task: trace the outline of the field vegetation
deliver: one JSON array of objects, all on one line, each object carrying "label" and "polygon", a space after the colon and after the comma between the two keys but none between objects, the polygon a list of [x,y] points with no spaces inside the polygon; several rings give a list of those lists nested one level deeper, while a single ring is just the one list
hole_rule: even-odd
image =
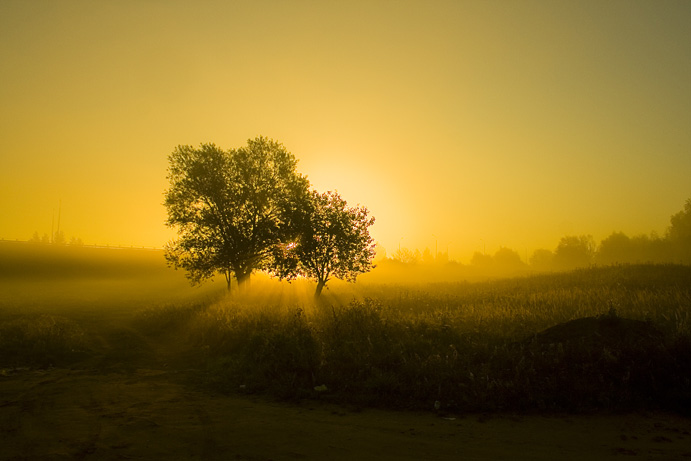
[{"label": "field vegetation", "polygon": [[0,302],[0,368],[5,376],[18,369],[60,367],[110,369],[115,365],[126,370],[165,357],[165,365],[189,371],[190,382],[213,392],[261,394],[289,400],[311,399],[361,407],[428,410],[443,413],[480,412],[522,412],[661,409],[687,413],[691,410],[691,267],[682,265],[620,265],[481,282],[397,284],[371,283],[335,284],[315,302],[312,282],[298,281],[291,284],[257,276],[247,292],[226,294],[224,282],[191,289],[181,273],[165,269],[160,253],[159,267],[144,258],[133,271],[105,271],[98,277],[2,277],[3,298]]},{"label": "field vegetation", "polygon": [[[691,350],[689,318],[691,303],[691,270],[684,266],[650,266],[611,267],[474,284],[440,284],[412,286],[363,286],[351,300],[336,291],[319,305],[279,304],[227,299],[195,311],[191,319],[179,309],[151,313],[162,321],[174,315],[182,319],[179,326],[195,349],[205,354],[209,379],[217,388],[232,392],[267,392],[285,398],[313,397],[361,406],[425,409],[447,412],[508,411],[580,411],[603,409],[661,408],[678,411],[689,411],[691,367],[687,359]],[[567,322],[587,318],[586,322]]]}]

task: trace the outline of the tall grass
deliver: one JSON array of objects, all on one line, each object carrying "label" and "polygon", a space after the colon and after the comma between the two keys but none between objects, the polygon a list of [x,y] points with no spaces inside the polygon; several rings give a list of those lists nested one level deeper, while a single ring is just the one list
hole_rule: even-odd
[{"label": "tall grass", "polygon": [[64,317],[46,314],[24,316],[0,322],[0,367],[46,367],[63,365],[74,362],[83,356],[88,345],[85,333],[78,323]]},{"label": "tall grass", "polygon": [[[337,296],[317,306],[304,303],[269,305],[228,300],[197,310],[186,328],[189,341],[205,357],[212,383],[225,391],[266,392],[284,398],[310,397],[358,405],[421,409],[438,407],[439,411],[573,411],[651,407],[688,411],[691,407],[691,348],[689,318],[691,307],[691,268],[682,266],[623,266],[477,284],[442,284],[422,286],[362,286],[361,297],[340,303]],[[643,330],[634,342],[594,340],[601,332],[574,338],[535,340],[537,332],[583,316],[598,318],[606,325]],[[626,324],[621,318],[641,321]]]},{"label": "tall grass", "polygon": [[599,268],[481,283],[391,284],[334,285],[315,305],[308,282],[289,285],[259,281],[252,286],[253,296],[225,295],[212,288],[173,304],[168,301],[178,296],[171,288],[157,298],[156,289],[122,284],[90,289],[86,297],[22,297],[0,300],[0,367],[42,367],[74,364],[88,353],[91,339],[104,337],[109,347],[132,347],[109,340],[110,330],[133,328],[167,350],[166,363],[197,369],[209,385],[224,392],[262,393],[284,399],[310,398],[360,406],[425,409],[443,412],[484,411],[574,411],[660,408],[691,413],[691,266],[640,265]]}]

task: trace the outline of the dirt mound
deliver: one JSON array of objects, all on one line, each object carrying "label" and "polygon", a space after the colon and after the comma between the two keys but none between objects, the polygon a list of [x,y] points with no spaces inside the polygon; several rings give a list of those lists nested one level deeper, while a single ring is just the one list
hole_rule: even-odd
[{"label": "dirt mound", "polygon": [[557,344],[582,346],[590,349],[611,348],[643,348],[662,345],[665,341],[665,335],[650,322],[618,317],[613,310],[609,314],[596,317],[588,317],[576,319],[568,322],[556,325],[541,332],[529,339],[531,343],[537,345],[548,345]]}]

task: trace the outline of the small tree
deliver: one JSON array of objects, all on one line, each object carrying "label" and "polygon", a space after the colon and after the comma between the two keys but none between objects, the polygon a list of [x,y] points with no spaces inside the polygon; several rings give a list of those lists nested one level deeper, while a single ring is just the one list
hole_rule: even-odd
[{"label": "small tree", "polygon": [[324,287],[332,277],[354,282],[358,275],[369,271],[372,267],[375,246],[368,229],[375,221],[373,217],[368,217],[368,210],[362,206],[348,207],[347,202],[334,192],[319,193],[312,191],[301,224],[301,232],[297,241],[275,246],[274,272],[282,278],[292,278],[299,275],[318,281],[314,297],[319,297]]},{"label": "small tree", "polygon": [[505,247],[500,247],[500,249],[494,254],[493,259],[496,264],[503,267],[512,269],[521,268],[525,265],[521,259],[519,253],[512,249]]},{"label": "small tree", "polygon": [[635,257],[632,243],[630,238],[622,232],[615,232],[600,242],[600,246],[595,256],[597,261],[604,264],[623,263],[627,263],[635,260]]},{"label": "small tree", "polygon": [[545,249],[536,249],[530,258],[530,265],[534,270],[544,271],[551,270],[554,256],[554,254],[551,250]]},{"label": "small tree", "polygon": [[554,262],[557,267],[561,269],[573,269],[579,267],[586,267],[592,264],[595,253],[596,247],[595,241],[591,235],[581,235],[579,236],[566,236],[561,239],[554,253]]},{"label": "small tree", "polygon": [[59,230],[54,233],[53,240],[53,244],[60,245],[64,245],[66,242],[66,238],[64,232],[60,230]]},{"label": "small tree", "polygon": [[492,268],[494,262],[491,256],[484,253],[476,252],[473,253],[471,259],[470,264],[475,267],[484,269],[488,269]]},{"label": "small tree", "polygon": [[84,246],[83,240],[81,238],[73,236],[70,240],[69,243],[69,245],[74,246]]},{"label": "small tree", "polygon": [[670,226],[667,232],[667,237],[671,244],[675,255],[674,259],[686,263],[691,263],[691,198],[686,200],[683,210],[673,215],[670,219]]},{"label": "small tree", "polygon": [[35,231],[32,237],[29,241],[31,243],[41,243],[41,239],[37,231]]},{"label": "small tree", "polygon": [[414,250],[414,251],[404,247],[398,249],[393,253],[392,258],[394,261],[405,264],[409,264],[414,265],[419,263],[422,257],[418,249]]},{"label": "small tree", "polygon": [[233,273],[241,287],[247,283],[253,270],[265,267],[276,244],[294,237],[297,232],[293,222],[308,192],[308,180],[296,172],[297,160],[279,143],[263,137],[248,141],[248,146],[235,150],[224,151],[213,144],[203,144],[197,149],[190,146],[178,146],[169,157],[168,178],[171,186],[166,192],[165,204],[168,212],[167,224],[178,228],[179,238],[166,245],[166,259],[176,268],[180,267],[188,271],[188,278],[195,284],[210,278],[217,272],[224,274],[229,290]]}]

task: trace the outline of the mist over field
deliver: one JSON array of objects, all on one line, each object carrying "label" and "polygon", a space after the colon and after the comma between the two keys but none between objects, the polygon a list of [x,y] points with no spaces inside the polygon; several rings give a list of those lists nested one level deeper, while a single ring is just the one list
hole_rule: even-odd
[{"label": "mist over field", "polygon": [[[442,259],[402,260],[403,252],[392,258],[378,258],[376,267],[353,283],[333,280],[316,300],[313,295],[315,282],[301,277],[291,283],[257,272],[243,289],[220,277],[192,287],[184,272],[167,266],[163,250],[112,248],[0,241],[0,390],[4,409],[0,414],[0,430],[9,435],[4,451],[41,458],[66,451],[76,456],[83,452],[154,458],[169,450],[220,460],[229,453],[263,453],[273,442],[318,459],[325,447],[290,431],[298,420],[303,429],[336,418],[331,424],[371,425],[368,434],[356,436],[365,447],[385,447],[382,459],[418,458],[420,436],[412,437],[404,431],[430,426],[427,417],[449,424],[460,421],[454,429],[443,424],[421,439],[438,440],[437,431],[452,431],[455,437],[434,445],[439,460],[458,453],[457,437],[467,437],[462,450],[486,455],[488,447],[471,448],[479,431],[490,431],[498,441],[496,457],[514,442],[528,440],[535,431],[543,436],[516,456],[532,460],[538,452],[555,453],[567,446],[580,456],[598,457],[616,452],[660,452],[658,440],[669,440],[668,433],[679,434],[661,453],[681,457],[688,440],[691,399],[689,356],[691,349],[691,266],[668,263],[589,265],[574,269],[538,268],[498,252],[480,264],[463,265]],[[557,415],[566,413],[584,425],[580,430],[602,438],[601,444],[576,443],[558,420],[535,420],[533,415]],[[259,403],[247,413],[247,398],[290,403],[285,409]],[[611,421],[608,413],[655,412],[655,419],[632,416]],[[403,417],[407,426],[392,441],[383,433]],[[414,421],[397,413],[383,420],[373,409],[413,411]],[[213,452],[197,442],[200,436],[217,440]],[[59,431],[52,428],[56,415],[72,423]],[[339,431],[330,443],[349,447]],[[506,414],[517,415],[502,437]],[[267,433],[266,411],[277,426]],[[228,444],[228,430],[244,442]],[[250,442],[259,434],[269,445]],[[63,440],[74,440],[73,448],[65,448]],[[315,413],[305,417],[305,404]],[[592,257],[603,254],[604,242]],[[474,421],[467,416],[486,414]]]},{"label": "mist over field", "polygon": [[691,1],[627,0],[565,2],[464,0],[311,2],[146,1],[118,2],[0,1],[0,453],[2,459],[483,459],[605,459],[621,455],[680,460],[691,455],[691,62]]}]

